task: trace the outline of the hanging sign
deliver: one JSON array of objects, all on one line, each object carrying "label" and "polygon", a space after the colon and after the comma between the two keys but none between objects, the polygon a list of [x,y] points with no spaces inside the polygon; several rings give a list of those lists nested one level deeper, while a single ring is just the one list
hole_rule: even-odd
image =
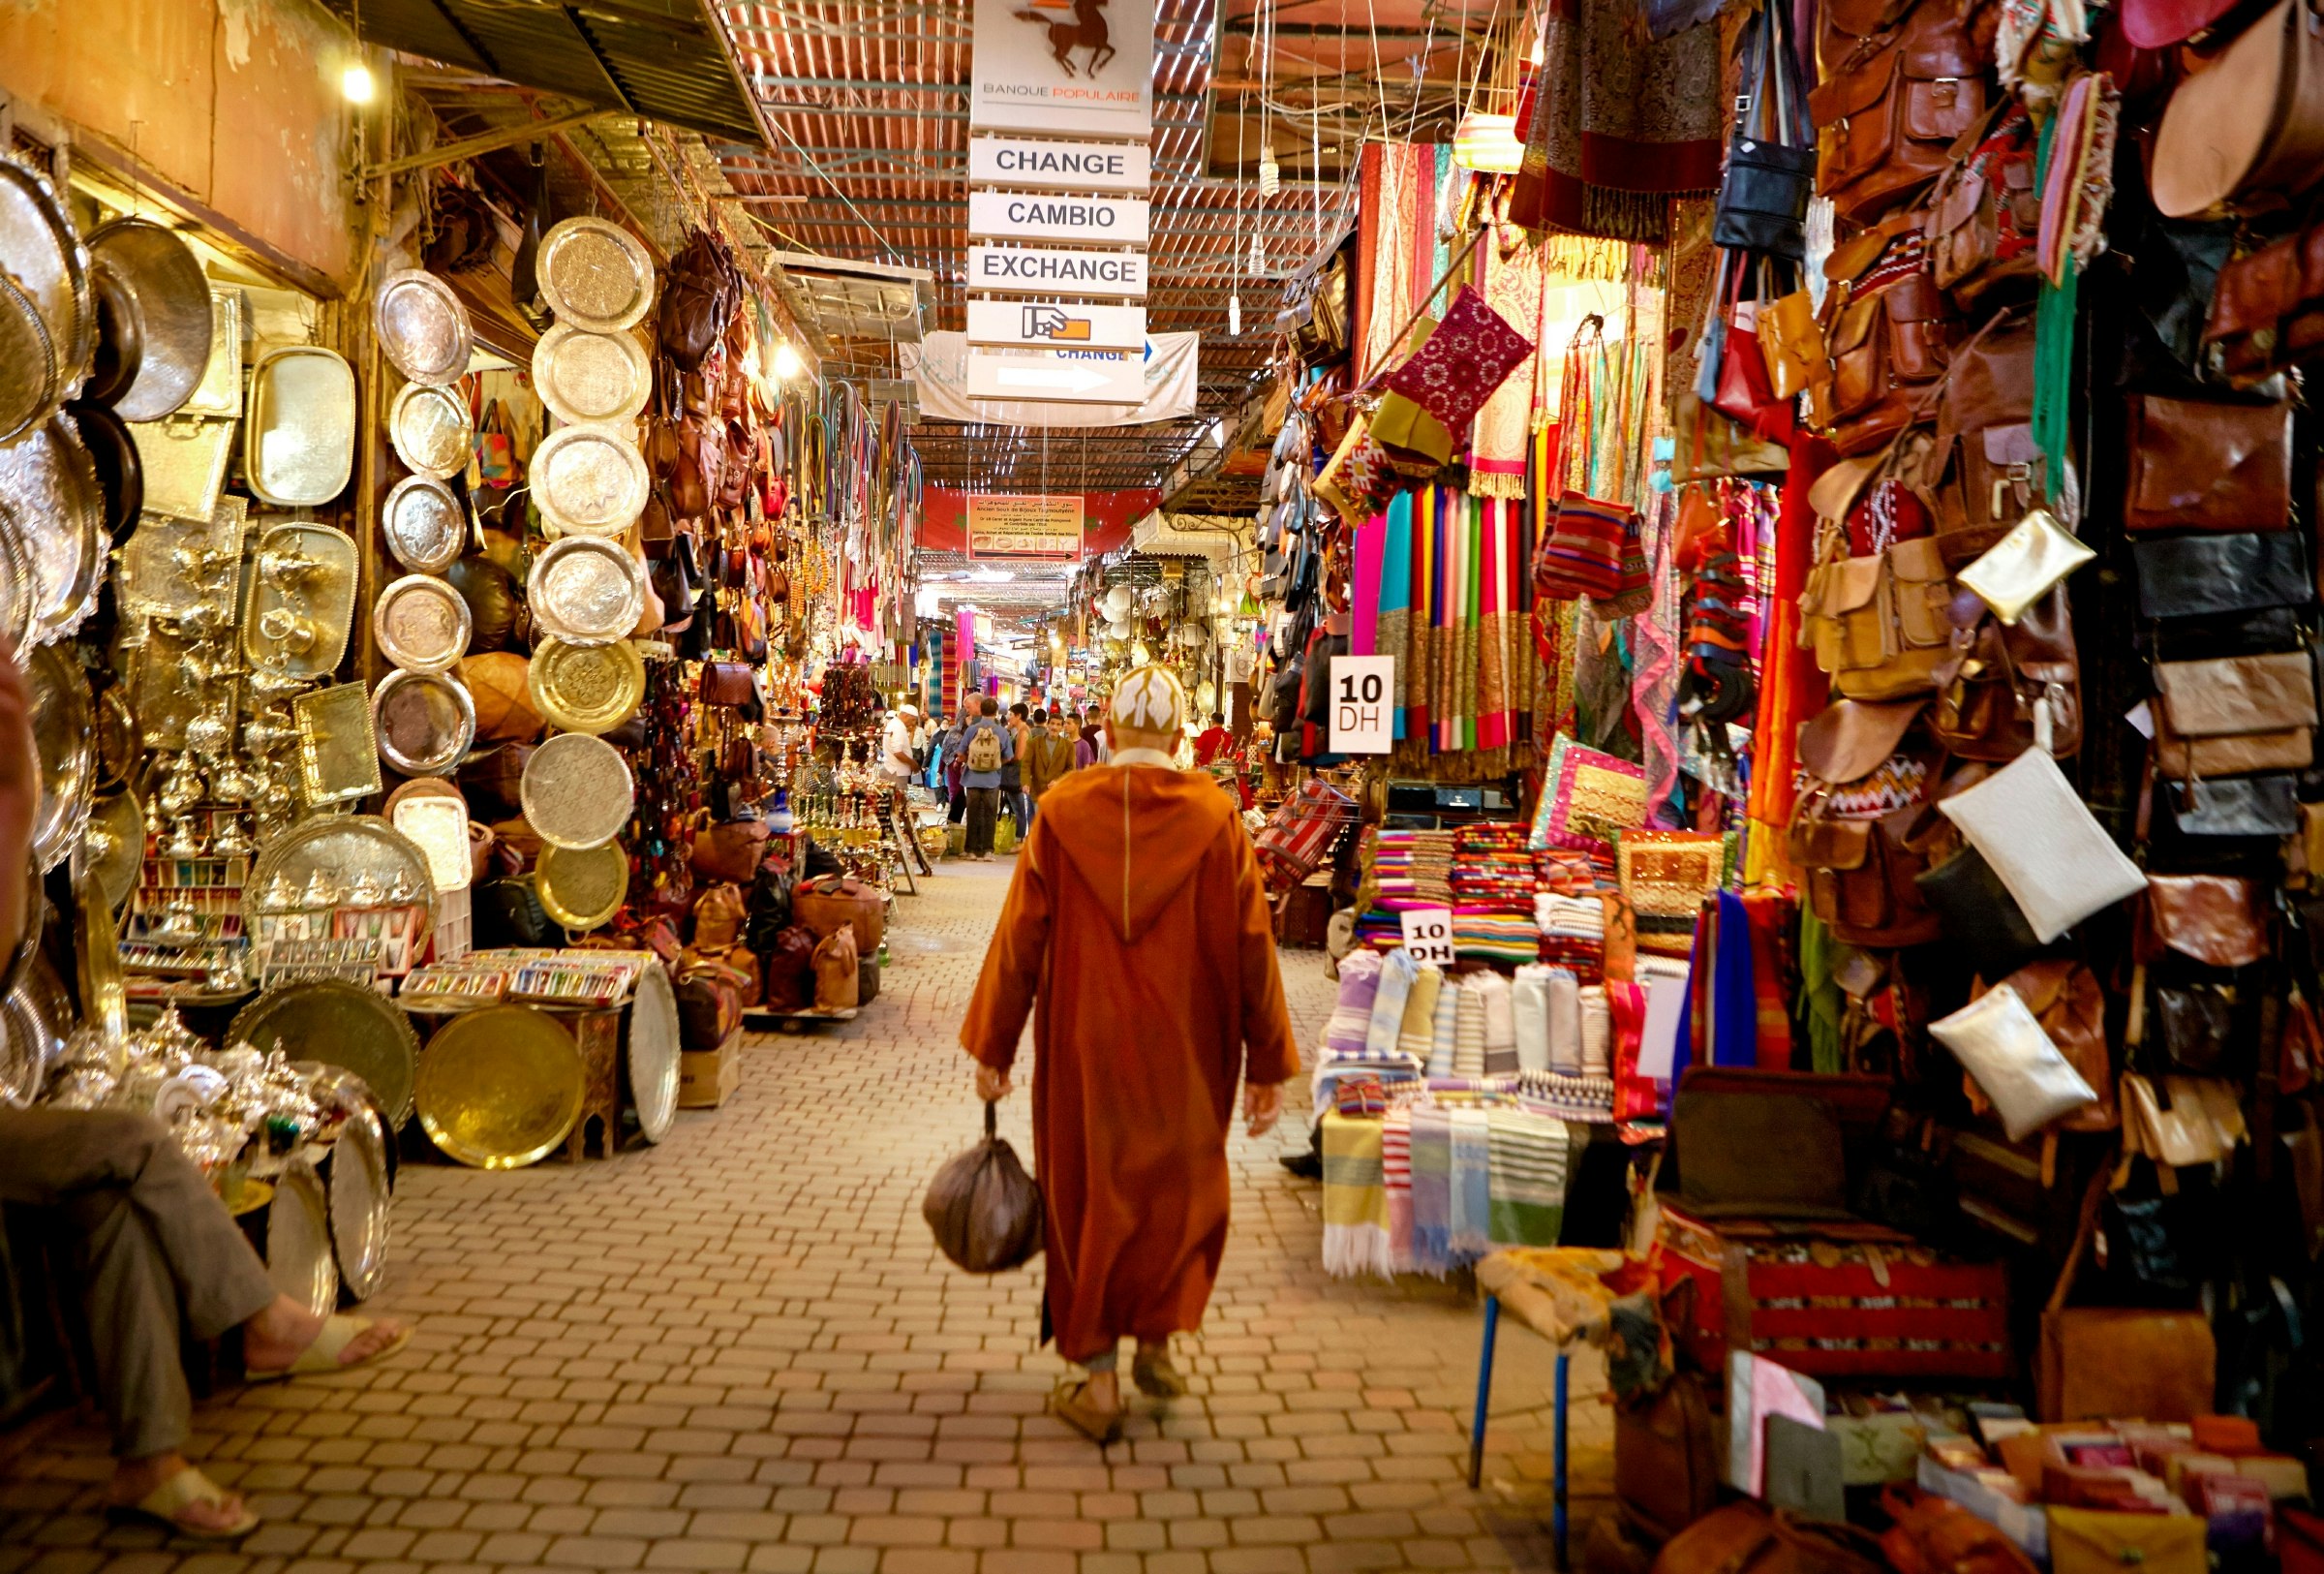
[{"label": "hanging sign", "polygon": [[1452,934],[1452,914],[1449,909],[1438,907],[1404,910],[1401,915],[1405,950],[1415,963],[1449,968],[1456,961]]},{"label": "hanging sign", "polygon": [[1141,253],[970,245],[965,287],[971,292],[1082,295],[1111,298],[1142,298],[1147,291],[1147,258]]},{"label": "hanging sign", "polygon": [[972,16],[970,129],[1112,137],[1146,141],[1151,134],[1154,36],[1154,0],[975,0]]},{"label": "hanging sign", "polygon": [[966,389],[970,400],[1038,400],[1136,406],[1146,395],[1143,351],[993,351],[970,349],[966,364]]},{"label": "hanging sign", "polygon": [[970,353],[964,333],[947,330],[925,333],[920,344],[899,343],[897,352],[903,375],[912,380],[922,420],[1038,427],[1117,427],[1181,418],[1194,414],[1199,388],[1199,332],[1154,332],[1143,363],[1143,393],[1137,405],[1082,404],[1029,392],[1003,400],[969,397],[966,362]]},{"label": "hanging sign", "polygon": [[1149,231],[1149,203],[1145,197],[1110,197],[974,190],[968,195],[967,232],[971,238],[1059,240],[1100,245],[1147,244]]},{"label": "hanging sign", "polygon": [[1385,655],[1333,657],[1329,667],[1330,676],[1329,752],[1336,754],[1387,754],[1392,752],[1394,657]]},{"label": "hanging sign", "polygon": [[1143,195],[1150,184],[1150,151],[1142,143],[1063,142],[1001,137],[970,139],[968,179],[972,185],[1009,186],[1048,190]]},{"label": "hanging sign", "polygon": [[980,346],[1144,351],[1147,337],[1147,309],[1142,306],[1064,304],[972,299],[966,302],[968,343]]},{"label": "hanging sign", "polygon": [[966,528],[971,557],[1013,556],[1079,558],[1084,529],[1083,498],[1078,494],[1047,495],[969,494],[965,500]]}]

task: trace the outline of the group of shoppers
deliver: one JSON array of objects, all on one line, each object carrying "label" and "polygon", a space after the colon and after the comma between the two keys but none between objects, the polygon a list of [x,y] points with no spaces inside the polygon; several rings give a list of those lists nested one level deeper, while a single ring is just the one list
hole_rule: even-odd
[{"label": "group of shoppers", "polygon": [[1111,756],[1097,705],[1078,715],[1067,705],[1042,710],[1019,701],[1003,711],[996,697],[987,695],[968,700],[938,742],[949,804],[949,822],[965,826],[965,855],[973,861],[991,861],[999,818],[1005,813],[1022,844],[1044,794],[1072,771],[1103,763]]}]

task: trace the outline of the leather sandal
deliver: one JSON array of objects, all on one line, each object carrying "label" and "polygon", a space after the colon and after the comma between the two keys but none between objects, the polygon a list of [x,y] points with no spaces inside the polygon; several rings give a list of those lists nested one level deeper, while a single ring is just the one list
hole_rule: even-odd
[{"label": "leather sandal", "polygon": [[212,1528],[190,1523],[182,1517],[188,1508],[197,1504],[225,1504],[231,1496],[196,1467],[189,1466],[135,1503],[115,1505],[110,1512],[119,1517],[153,1524],[174,1535],[209,1541],[238,1540],[259,1527],[260,1519],[243,1506],[237,1520],[229,1526]]},{"label": "leather sandal", "polygon": [[1102,1446],[1118,1441],[1122,1435],[1126,1415],[1123,1410],[1103,1411],[1088,1403],[1089,1378],[1062,1380],[1051,1395],[1049,1407],[1053,1413]]},{"label": "leather sandal", "polygon": [[372,1318],[333,1312],[326,1317],[321,1334],[284,1369],[247,1372],[244,1376],[251,1384],[269,1383],[294,1377],[354,1371],[384,1361],[402,1349],[409,1342],[413,1331],[409,1325],[402,1327],[388,1343],[361,1359],[343,1363],[339,1358],[349,1344],[377,1325]]},{"label": "leather sandal", "polygon": [[1133,1379],[1138,1391],[1150,1398],[1166,1400],[1182,1398],[1188,1391],[1186,1380],[1173,1364],[1168,1348],[1163,1348],[1149,1355],[1143,1349],[1134,1357],[1132,1372]]}]

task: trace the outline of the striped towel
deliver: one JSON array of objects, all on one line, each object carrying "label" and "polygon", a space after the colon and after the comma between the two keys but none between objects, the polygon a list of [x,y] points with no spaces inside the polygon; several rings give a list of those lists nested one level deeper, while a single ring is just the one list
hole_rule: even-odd
[{"label": "striped towel", "polygon": [[1366,1273],[1385,1274],[1393,1271],[1389,1252],[1389,1224],[1382,1154],[1382,1121],[1343,1117],[1333,1111],[1323,1120],[1323,1164],[1324,1267],[1335,1278]]},{"label": "striped towel", "polygon": [[1563,1120],[1523,1110],[1498,1108],[1485,1112],[1490,1133],[1488,1236],[1493,1247],[1554,1246],[1559,1241],[1575,1135]]},{"label": "striped towel", "polygon": [[1452,1185],[1452,1250],[1456,1258],[1471,1258],[1490,1250],[1490,1160],[1492,1137],[1487,1109],[1464,1108],[1451,1111]]},{"label": "striped towel", "polygon": [[1412,1212],[1410,1261],[1414,1271],[1441,1277],[1451,1267],[1452,1201],[1452,1131],[1449,1112],[1437,1109],[1414,1109],[1411,1114],[1410,1151]]},{"label": "striped towel", "polygon": [[1453,1066],[1456,1048],[1457,1004],[1461,993],[1457,988],[1449,987],[1440,991],[1432,1022],[1432,1044],[1428,1065],[1431,1077],[1458,1075]]},{"label": "striped towel", "polygon": [[1383,1168],[1388,1207],[1391,1265],[1396,1272],[1410,1269],[1412,1257],[1413,1202],[1411,1151],[1412,1116],[1410,1109],[1391,1107],[1383,1124]]},{"label": "striped towel", "polygon": [[1484,1073],[1488,1076],[1513,1076],[1518,1068],[1512,988],[1509,980],[1496,972],[1474,974],[1469,983],[1482,995],[1484,1013]]},{"label": "striped towel", "polygon": [[1582,1066],[1582,1030],[1578,981],[1571,969],[1553,968],[1548,971],[1547,985],[1549,1070],[1578,1074]]},{"label": "striped towel", "polygon": [[1428,967],[1420,970],[1406,1000],[1396,1042],[1397,1049],[1423,1066],[1427,1065],[1434,1054],[1433,1026],[1445,977],[1440,969]]},{"label": "striped towel", "polygon": [[1384,960],[1376,953],[1358,951],[1341,958],[1339,986],[1333,1013],[1327,1023],[1322,1038],[1327,1051],[1360,1051],[1367,1046],[1369,1021]]},{"label": "striped towel", "polygon": [[1383,959],[1368,1022],[1365,1047],[1372,1053],[1386,1053],[1396,1048],[1396,1034],[1412,983],[1420,969],[1408,952],[1396,950],[1387,953]]},{"label": "striped towel", "polygon": [[1610,1076],[1611,1017],[1605,985],[1580,989],[1580,1070],[1583,1074],[1601,1077]]},{"label": "striped towel", "polygon": [[1457,992],[1452,1074],[1459,1077],[1478,1078],[1484,1076],[1485,1043],[1484,1006],[1482,993],[1464,983]]},{"label": "striped towel", "polygon": [[1518,967],[1512,987],[1512,1009],[1515,1058],[1518,1069],[1544,1071],[1549,1068],[1548,980],[1551,970],[1534,963]]}]

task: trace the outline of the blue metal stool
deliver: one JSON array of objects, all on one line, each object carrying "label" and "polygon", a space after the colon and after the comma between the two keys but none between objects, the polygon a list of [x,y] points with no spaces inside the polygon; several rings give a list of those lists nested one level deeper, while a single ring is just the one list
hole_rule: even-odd
[{"label": "blue metal stool", "polygon": [[[1562,1570],[1568,1566],[1569,1499],[1568,1495],[1568,1440],[1570,1355],[1562,1343],[1555,1358],[1553,1396],[1552,1501],[1552,1531],[1557,1566]],[[1473,1491],[1480,1487],[1501,1306],[1499,1296],[1487,1295],[1483,1302],[1484,1322],[1469,1459],[1468,1483]]]}]

